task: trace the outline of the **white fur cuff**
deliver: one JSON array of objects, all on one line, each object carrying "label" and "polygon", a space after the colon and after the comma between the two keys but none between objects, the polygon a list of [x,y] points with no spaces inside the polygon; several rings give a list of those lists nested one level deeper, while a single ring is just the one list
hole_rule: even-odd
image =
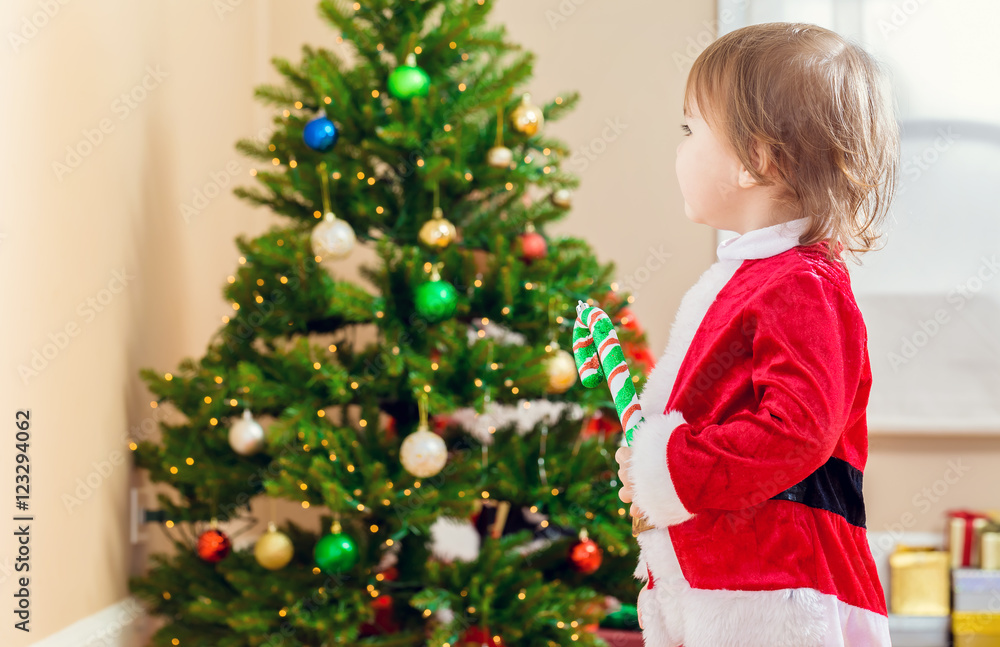
[{"label": "white fur cuff", "polygon": [[629,477],[633,487],[633,502],[651,523],[662,528],[681,523],[693,517],[679,500],[667,463],[666,449],[671,434],[676,427],[686,423],[681,412],[675,410],[662,414],[644,414],[644,421],[635,429],[631,458],[628,468]]}]

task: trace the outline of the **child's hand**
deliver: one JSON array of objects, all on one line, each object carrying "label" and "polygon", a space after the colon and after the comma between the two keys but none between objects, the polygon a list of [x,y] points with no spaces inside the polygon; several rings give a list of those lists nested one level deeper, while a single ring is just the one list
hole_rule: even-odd
[{"label": "child's hand", "polygon": [[[626,503],[631,503],[633,495],[632,484],[628,475],[628,465],[631,459],[632,449],[627,447],[621,447],[616,451],[615,458],[619,464],[618,477],[622,486],[619,492],[619,496],[622,501]],[[637,512],[633,504],[630,508],[630,515],[634,516]]]}]

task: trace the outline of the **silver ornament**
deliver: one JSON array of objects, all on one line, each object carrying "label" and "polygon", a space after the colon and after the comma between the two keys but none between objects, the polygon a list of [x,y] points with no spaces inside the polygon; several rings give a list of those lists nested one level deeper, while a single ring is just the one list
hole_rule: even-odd
[{"label": "silver ornament", "polygon": [[313,230],[311,236],[311,243],[314,254],[321,259],[325,257],[342,258],[348,255],[354,247],[356,242],[355,232],[346,221],[338,218],[331,212],[327,212],[322,221]]},{"label": "silver ornament", "polygon": [[422,426],[416,431],[406,437],[401,445],[400,457],[403,467],[411,474],[420,478],[427,478],[438,474],[443,468],[447,461],[447,449],[444,441],[439,435]]},{"label": "silver ornament", "polygon": [[265,436],[264,429],[253,417],[249,409],[245,409],[242,418],[234,423],[229,429],[228,440],[233,450],[238,454],[245,456],[255,454],[263,449]]}]

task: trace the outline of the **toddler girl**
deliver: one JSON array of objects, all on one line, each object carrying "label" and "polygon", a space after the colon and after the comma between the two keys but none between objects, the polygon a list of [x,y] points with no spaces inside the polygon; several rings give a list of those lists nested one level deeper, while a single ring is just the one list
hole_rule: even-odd
[{"label": "toddler girl", "polygon": [[866,327],[854,299],[843,251],[856,255],[873,249],[895,185],[899,153],[898,130],[882,72],[870,54],[831,31],[810,24],[774,23],[750,26],[728,33],[709,46],[694,62],[684,96],[685,138],[677,150],[676,169],[688,219],[740,235],[718,245],[718,259],[683,297],[665,351],[640,396],[644,417],[631,448],[618,449],[622,499],[655,527],[638,535],[641,552],[635,577],[647,581],[637,601],[646,647],[890,647],[885,600],[866,537],[862,476],[867,457],[866,407],[871,383]]}]

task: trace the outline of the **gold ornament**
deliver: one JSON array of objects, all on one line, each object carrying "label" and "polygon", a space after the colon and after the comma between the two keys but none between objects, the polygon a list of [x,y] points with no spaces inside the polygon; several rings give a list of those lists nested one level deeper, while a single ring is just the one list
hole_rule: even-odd
[{"label": "gold ornament", "polygon": [[568,390],[577,380],[578,371],[573,355],[562,349],[554,348],[546,361],[546,367],[548,378],[547,390],[551,393],[561,394]]},{"label": "gold ornament", "polygon": [[254,555],[257,562],[263,567],[269,570],[279,570],[290,562],[294,554],[294,547],[288,536],[277,530],[274,522],[269,522],[268,531],[259,538],[254,547]]},{"label": "gold ornament", "polygon": [[511,119],[514,129],[523,134],[530,136],[535,136],[544,124],[543,110],[531,103],[531,94],[525,93],[522,98],[521,104],[514,109],[511,114]]},{"label": "gold ornament", "polygon": [[551,194],[551,201],[554,205],[564,209],[569,209],[572,204],[572,193],[567,189],[560,189]]},{"label": "gold ornament", "polygon": [[513,160],[513,152],[509,148],[499,145],[490,149],[487,154],[487,162],[490,167],[501,169],[509,168]]},{"label": "gold ornament", "polygon": [[433,217],[422,226],[419,235],[420,240],[427,246],[440,249],[446,247],[453,242],[456,236],[456,228],[452,223],[443,217],[443,211],[439,208],[435,208],[433,212]]}]

